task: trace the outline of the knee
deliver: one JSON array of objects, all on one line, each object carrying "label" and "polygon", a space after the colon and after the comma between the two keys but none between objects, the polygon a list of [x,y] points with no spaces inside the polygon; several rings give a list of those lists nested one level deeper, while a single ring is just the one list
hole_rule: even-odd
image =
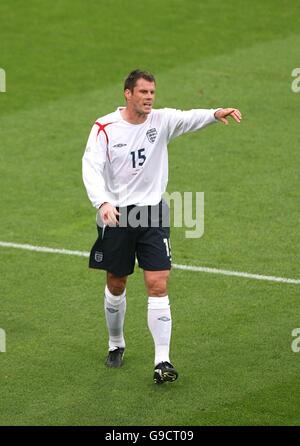
[{"label": "knee", "polygon": [[127,276],[121,277],[114,276],[113,274],[109,273],[108,272],[107,279],[107,286],[109,290],[114,296],[118,296],[122,294],[126,288]]},{"label": "knee", "polygon": [[167,289],[167,283],[168,277],[162,274],[163,275],[156,275],[153,277],[148,277],[146,283],[148,291],[148,295],[153,297],[157,296],[158,297],[162,297],[168,294]]}]

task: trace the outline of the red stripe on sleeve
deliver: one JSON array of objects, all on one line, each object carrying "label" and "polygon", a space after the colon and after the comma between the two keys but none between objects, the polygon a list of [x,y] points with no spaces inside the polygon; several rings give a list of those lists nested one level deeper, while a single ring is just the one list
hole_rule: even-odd
[{"label": "red stripe on sleeve", "polygon": [[109,152],[108,151],[108,147],[109,139],[107,133],[105,129],[105,127],[113,123],[113,122],[108,123],[104,124],[102,124],[96,121],[95,124],[95,125],[99,126],[99,128],[96,137],[96,139],[102,130],[106,138],[107,146],[107,155],[110,162]]}]

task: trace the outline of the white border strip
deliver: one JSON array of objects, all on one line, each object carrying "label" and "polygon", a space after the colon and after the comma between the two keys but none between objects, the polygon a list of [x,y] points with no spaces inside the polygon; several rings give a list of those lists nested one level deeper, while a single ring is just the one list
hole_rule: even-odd
[{"label": "white border strip", "polygon": [[[270,276],[255,274],[244,272],[232,271],[220,269],[190,265],[172,264],[172,268],[176,269],[197,272],[203,272],[208,273],[219,274],[229,276],[241,277],[250,279],[274,282],[281,283],[293,284],[300,285],[300,279],[293,279],[280,277]],[[89,252],[72,250],[53,248],[37,246],[27,244],[23,244],[0,241],[0,247],[14,248],[19,249],[27,250],[36,252],[40,252],[58,254],[70,255],[82,257],[89,257]]]}]

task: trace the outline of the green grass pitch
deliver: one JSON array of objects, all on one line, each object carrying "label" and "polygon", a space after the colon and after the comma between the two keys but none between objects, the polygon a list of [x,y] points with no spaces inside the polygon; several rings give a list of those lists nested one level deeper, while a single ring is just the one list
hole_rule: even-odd
[{"label": "green grass pitch", "polygon": [[[6,93],[0,93],[0,170],[1,204],[0,241],[88,251],[96,238],[95,213],[86,196],[81,177],[81,158],[91,126],[95,119],[123,104],[122,81],[130,70],[139,67],[153,71],[158,79],[156,107],[201,108],[232,106],[240,108],[244,118],[240,125],[214,125],[201,132],[178,138],[169,145],[170,180],[167,191],[205,191],[205,233],[201,239],[186,239],[182,228],[172,229],[173,262],[299,279],[299,117],[300,95],[291,91],[292,70],[300,65],[300,10],[298,2],[273,0],[241,2],[236,1],[160,0],[137,2],[126,0],[62,0],[58,2],[13,0],[0,3],[0,67],[6,71]],[[146,319],[147,300],[142,273],[137,267],[128,284],[128,305],[125,329],[127,345],[124,367],[118,371],[104,368],[107,340],[103,311],[104,273],[89,270],[85,258],[0,248],[1,275],[0,326],[7,334],[7,352],[0,354],[0,425],[299,425],[299,354],[292,351],[292,330],[300,326],[299,303],[300,286],[195,272],[172,271],[169,287],[173,319],[172,360],[181,374],[175,384],[156,386],[152,383],[153,347]]]}]

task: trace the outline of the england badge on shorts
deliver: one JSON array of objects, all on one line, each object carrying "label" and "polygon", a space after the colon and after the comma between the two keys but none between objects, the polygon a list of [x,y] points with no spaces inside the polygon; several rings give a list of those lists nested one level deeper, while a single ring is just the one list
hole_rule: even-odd
[{"label": "england badge on shorts", "polygon": [[97,263],[101,263],[103,259],[103,252],[97,251],[95,253],[95,260]]}]

